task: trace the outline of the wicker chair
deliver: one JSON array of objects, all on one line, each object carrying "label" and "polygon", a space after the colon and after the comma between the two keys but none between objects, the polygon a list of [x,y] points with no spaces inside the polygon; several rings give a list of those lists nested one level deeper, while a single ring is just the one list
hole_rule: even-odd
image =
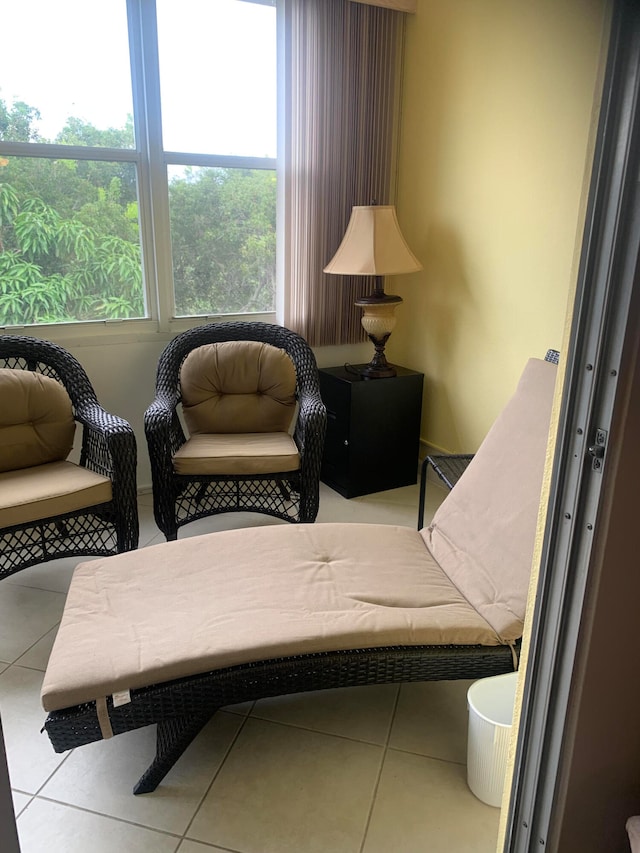
[{"label": "wicker chair", "polygon": [[[197,519],[220,513],[243,511],[262,513],[291,522],[314,522],[317,515],[319,503],[319,476],[326,424],[326,411],[319,392],[317,365],[312,350],[300,336],[280,326],[257,322],[223,322],[194,328],[179,335],[166,347],[159,359],[155,399],[145,413],[145,428],[151,464],[155,520],[167,540],[176,540],[179,527]],[[182,402],[181,370],[186,358],[201,346],[231,342],[253,341],[268,344],[285,352],[295,367],[295,398],[298,408],[292,447],[300,459],[293,470],[258,473],[226,473],[176,472],[174,456],[188,442],[179,415],[179,406]]]},{"label": "wicker chair", "polygon": [[[111,481],[111,499],[96,504],[80,506],[58,514],[39,516],[35,505],[38,500],[42,508],[53,505],[36,494],[29,510],[15,510],[7,496],[15,494],[24,476],[44,474],[45,465],[0,473],[0,495],[5,485],[4,498],[0,499],[0,517],[7,521],[0,529],[0,579],[35,564],[67,556],[110,555],[136,549],[138,542],[138,521],[136,487],[136,442],[132,428],[126,421],[107,412],[98,402],[93,388],[83,368],[73,356],[61,347],[50,342],[28,337],[1,335],[0,340],[0,368],[16,371],[29,370],[57,381],[63,386],[71,402],[70,427],[73,433],[72,419],[82,425],[82,444],[79,465],[73,468],[83,468]],[[71,498],[68,503],[81,504],[87,500]],[[32,516],[12,523],[13,516]],[[11,425],[5,409],[4,423]],[[68,471],[71,463],[62,462]]]}]

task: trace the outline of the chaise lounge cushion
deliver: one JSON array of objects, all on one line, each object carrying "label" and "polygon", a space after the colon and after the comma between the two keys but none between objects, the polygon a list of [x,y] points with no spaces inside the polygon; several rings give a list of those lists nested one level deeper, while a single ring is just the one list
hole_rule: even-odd
[{"label": "chaise lounge cushion", "polygon": [[423,534],[428,547],[442,569],[470,603],[487,621],[505,643],[521,637],[536,528],[556,373],[556,365],[537,359],[529,359],[515,392],[491,428],[478,452]]},{"label": "chaise lounge cushion", "polygon": [[317,524],[232,530],[154,546],[114,558],[82,564],[76,570],[43,685],[42,699],[45,710],[57,710],[118,692],[238,664],[312,652],[416,644],[499,644],[499,638],[436,565],[418,531],[396,526],[351,524]]}]

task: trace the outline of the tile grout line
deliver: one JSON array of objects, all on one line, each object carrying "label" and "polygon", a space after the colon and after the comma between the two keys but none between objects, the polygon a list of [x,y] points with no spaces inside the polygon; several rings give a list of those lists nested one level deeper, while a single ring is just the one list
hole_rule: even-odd
[{"label": "tile grout line", "polygon": [[206,788],[203,794],[199,800],[187,825],[182,835],[182,840],[197,840],[187,838],[187,834],[211,789],[219,775],[249,718],[249,714],[247,713],[225,752],[222,759],[209,784]]},{"label": "tile grout line", "polygon": [[355,743],[373,746],[385,749],[385,743],[381,743],[370,740],[362,739],[347,735],[340,734],[306,726],[299,724],[270,719],[256,715],[248,714],[247,716],[260,721],[289,728],[293,728],[300,731],[304,731],[310,733],[323,735],[329,737],[333,737]]},{"label": "tile grout line", "polygon": [[453,760],[430,755],[423,753],[417,752],[399,747],[390,746],[389,749],[390,751],[425,759],[439,762],[444,764],[448,764],[460,767],[466,767],[466,762]]},{"label": "tile grout line", "polygon": [[36,795],[27,793],[18,789],[11,788],[12,795],[15,792],[27,797],[28,797],[28,802],[16,812],[15,806],[15,802],[13,803],[14,809],[14,814],[16,821],[21,814],[23,814],[26,809],[32,802]]},{"label": "tile grout line", "polygon": [[373,791],[360,846],[359,853],[363,853],[367,838],[380,784],[382,774],[389,746],[391,734],[395,720],[400,697],[401,685],[399,683],[396,695],[385,741],[383,747],[377,776]]},{"label": "tile grout line", "polygon": [[175,839],[181,844],[183,837],[176,833],[150,826],[122,817],[118,817],[102,812],[57,799],[44,795],[39,794],[33,795],[32,802],[36,800],[50,803],[84,813],[92,815],[145,830]]}]

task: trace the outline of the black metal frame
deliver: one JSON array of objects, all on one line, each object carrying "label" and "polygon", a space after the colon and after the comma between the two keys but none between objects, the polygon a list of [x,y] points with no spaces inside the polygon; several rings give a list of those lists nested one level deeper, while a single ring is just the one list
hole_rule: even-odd
[{"label": "black metal frame", "polygon": [[[243,511],[262,513],[291,522],[314,522],[318,512],[320,468],[326,427],[326,410],[320,396],[317,364],[312,350],[303,338],[282,326],[257,322],[223,322],[200,326],[180,334],[169,343],[160,356],[157,373],[155,399],[145,412],[144,421],[151,465],[155,521],[167,540],[176,540],[179,527],[197,519],[220,513]],[[179,377],[182,362],[193,349],[209,343],[243,340],[264,342],[284,350],[291,358],[296,369],[297,383],[296,394],[299,410],[293,438],[300,454],[300,470],[268,475],[242,475],[190,476],[175,474],[171,458],[187,440],[178,415],[178,406],[181,401]]]},{"label": "black metal frame", "polygon": [[431,466],[441,481],[449,491],[453,488],[466,469],[473,458],[473,454],[441,454],[426,456],[421,465],[418,519],[418,531],[424,526],[424,519],[426,484],[428,473],[428,467]]},{"label": "black metal frame", "polygon": [[82,441],[80,465],[112,480],[112,501],[72,512],[0,529],[0,579],[33,565],[67,556],[106,556],[135,549],[138,544],[139,529],[136,482],[137,449],[134,432],[127,421],[106,411],[99,403],[87,374],[76,358],[63,348],[49,341],[23,336],[0,335],[0,367],[35,371],[55,379],[63,385],[71,400],[75,420],[82,426]]}]

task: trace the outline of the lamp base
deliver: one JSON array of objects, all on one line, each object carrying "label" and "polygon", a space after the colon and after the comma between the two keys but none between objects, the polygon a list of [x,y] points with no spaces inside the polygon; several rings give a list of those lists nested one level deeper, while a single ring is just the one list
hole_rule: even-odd
[{"label": "lamp base", "polygon": [[387,362],[384,351],[386,343],[391,334],[389,333],[381,337],[377,337],[370,334],[368,336],[375,346],[375,353],[372,360],[358,371],[363,378],[370,379],[376,379],[393,377],[397,375],[395,367]]},{"label": "lamp base", "polygon": [[396,369],[387,362],[384,352],[386,343],[396,323],[395,309],[402,301],[401,297],[384,293],[381,284],[374,293],[366,297],[359,298],[355,304],[363,308],[364,312],[361,322],[375,348],[375,354],[371,362],[358,372],[365,378],[373,379],[393,377],[397,375]]}]

